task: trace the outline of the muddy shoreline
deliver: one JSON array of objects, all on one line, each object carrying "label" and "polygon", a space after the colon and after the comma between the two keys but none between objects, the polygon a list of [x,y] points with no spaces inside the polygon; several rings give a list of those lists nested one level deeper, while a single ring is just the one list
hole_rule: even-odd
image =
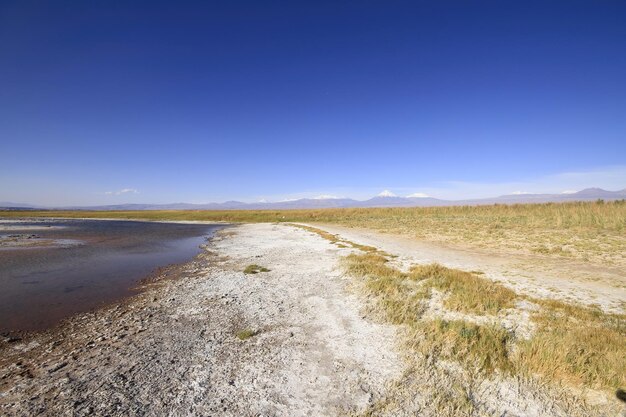
[{"label": "muddy shoreline", "polygon": [[[203,244],[202,251],[187,262],[159,267],[138,282],[131,290],[134,294],[104,304],[64,319],[52,327],[36,331],[16,331],[4,332],[0,338],[0,409],[3,415],[25,415],[22,413],[51,415],[61,411],[74,415],[90,415],[97,410],[92,406],[81,407],[83,400],[75,399],[65,404],[50,404],[57,399],[56,395],[34,395],[28,398],[22,393],[12,398],[7,392],[15,388],[14,383],[27,384],[40,378],[48,379],[55,374],[64,382],[70,381],[64,371],[71,363],[77,368],[81,368],[92,377],[99,378],[107,374],[107,370],[97,362],[101,355],[126,339],[129,335],[136,336],[144,332],[146,327],[154,323],[156,310],[162,313],[173,299],[167,297],[168,291],[165,287],[168,283],[175,285],[174,281],[197,266],[211,263],[214,257]],[[97,352],[81,362],[82,354],[88,354],[91,349]],[[7,397],[16,402],[7,404]],[[80,396],[80,390],[71,396]]]},{"label": "muddy shoreline", "polygon": [[19,342],[26,343],[40,337],[54,337],[59,334],[63,334],[66,327],[70,327],[75,325],[74,321],[81,320],[81,316],[87,316],[91,317],[96,315],[102,310],[118,307],[123,309],[134,302],[136,298],[156,284],[168,280],[174,280],[179,277],[185,266],[194,262],[199,257],[203,255],[202,251],[192,259],[186,262],[166,265],[156,268],[146,276],[140,279],[136,284],[128,289],[128,295],[112,300],[104,301],[98,305],[84,311],[69,316],[61,320],[57,323],[49,327],[37,330],[8,330],[0,332],[0,355],[4,346],[3,343],[14,343]]},{"label": "muddy shoreline", "polygon": [[159,224],[144,222],[113,222],[94,220],[63,220],[55,219],[50,221],[26,220],[17,223],[0,219],[0,227],[11,231],[9,235],[0,236],[0,332],[41,330],[54,325],[64,318],[105,305],[136,293],[135,286],[139,285],[141,280],[159,267],[189,261],[202,250],[200,246],[206,244],[206,237],[225,225],[203,225]]},{"label": "muddy shoreline", "polygon": [[[302,231],[284,226],[261,225],[244,227],[243,236],[231,237],[232,230],[217,232],[207,248],[190,262],[163,270],[146,281],[140,293],[128,299],[69,319],[56,328],[14,340],[4,338],[0,344],[0,414],[9,416],[28,415],[207,415],[239,416],[276,415],[334,415],[363,408],[381,396],[386,382],[400,371],[401,366],[393,347],[393,328],[363,321],[358,301],[344,292],[345,282],[336,268],[336,249]],[[251,263],[265,263],[272,271],[255,275],[243,274],[242,268]],[[237,333],[251,328],[255,336],[241,341]],[[321,283],[326,286],[325,294],[318,294]],[[313,259],[302,261],[313,250]],[[304,237],[307,245],[296,245]],[[299,264],[304,270],[294,271]]]}]

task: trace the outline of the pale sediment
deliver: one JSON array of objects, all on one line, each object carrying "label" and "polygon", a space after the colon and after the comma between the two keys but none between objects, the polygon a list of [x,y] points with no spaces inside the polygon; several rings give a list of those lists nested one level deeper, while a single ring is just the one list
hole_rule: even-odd
[{"label": "pale sediment", "polygon": [[[5,415],[247,415],[332,415],[361,410],[382,396],[386,383],[398,376],[402,366],[394,347],[394,330],[389,326],[372,323],[361,316],[358,298],[345,290],[347,280],[338,268],[339,249],[319,237],[295,228],[265,224],[241,226],[214,239],[207,251],[176,271],[177,278],[152,283],[147,290],[127,302],[73,318],[56,330],[19,340],[5,338],[0,348],[0,414]],[[250,275],[241,272],[249,264],[260,264],[272,271]],[[240,330],[251,330],[257,334],[243,341],[236,336]]]}]

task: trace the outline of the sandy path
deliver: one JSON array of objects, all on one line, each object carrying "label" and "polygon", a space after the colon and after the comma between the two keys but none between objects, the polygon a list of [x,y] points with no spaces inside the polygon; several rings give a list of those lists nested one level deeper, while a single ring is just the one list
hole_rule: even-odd
[{"label": "sandy path", "polygon": [[529,255],[515,255],[497,252],[497,248],[483,250],[441,245],[401,236],[386,234],[365,229],[348,228],[339,226],[314,224],[314,226],[361,244],[370,245],[398,256],[397,261],[404,265],[430,263],[436,262],[449,267],[469,271],[480,271],[493,280],[501,282],[522,294],[598,305],[608,312],[626,312],[626,271],[620,268],[579,262],[568,259],[558,259]]},{"label": "sandy path", "polygon": [[[373,323],[362,318],[360,301],[344,289],[349,280],[341,274],[336,261],[349,250],[337,248],[318,236],[293,227],[259,224],[239,226],[214,239],[206,252],[187,265],[169,272],[177,278],[150,284],[145,292],[127,302],[76,317],[54,331],[17,340],[6,337],[0,343],[0,415],[128,415],[313,416],[334,416],[344,411],[359,410],[380,398],[387,382],[396,378],[403,367],[395,349],[395,333],[392,327]],[[272,272],[251,275],[242,274],[243,267],[253,263],[268,267]],[[241,329],[257,330],[258,334],[247,340],[240,340],[234,335]]]}]

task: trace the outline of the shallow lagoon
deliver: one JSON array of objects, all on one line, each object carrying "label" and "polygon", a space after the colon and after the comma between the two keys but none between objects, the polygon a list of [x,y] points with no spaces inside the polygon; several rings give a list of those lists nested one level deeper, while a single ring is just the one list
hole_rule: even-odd
[{"label": "shallow lagoon", "polygon": [[132,294],[137,283],[159,267],[187,261],[201,251],[200,247],[213,232],[222,226],[202,224],[162,223],[136,221],[98,220],[4,220],[0,218],[0,331],[39,330],[52,326],[64,318],[76,313],[83,312]]}]

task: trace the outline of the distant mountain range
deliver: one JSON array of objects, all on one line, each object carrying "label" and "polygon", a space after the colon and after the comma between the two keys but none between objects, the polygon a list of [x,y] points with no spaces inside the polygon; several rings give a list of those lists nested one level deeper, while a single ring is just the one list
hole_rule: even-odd
[{"label": "distant mountain range", "polygon": [[608,201],[626,199],[626,189],[615,191],[609,191],[598,188],[589,188],[577,192],[558,194],[512,194],[491,198],[464,200],[446,200],[429,197],[404,197],[396,196],[386,191],[375,197],[362,201],[346,198],[308,198],[277,202],[265,202],[247,203],[236,201],[229,201],[221,203],[194,204],[186,203],[162,204],[127,204],[92,206],[44,207],[6,202],[0,202],[0,210],[34,210],[38,209],[55,210],[238,210],[279,209],[301,209],[374,207],[417,207],[469,205],[512,204],[583,201],[592,201],[600,199]]}]

